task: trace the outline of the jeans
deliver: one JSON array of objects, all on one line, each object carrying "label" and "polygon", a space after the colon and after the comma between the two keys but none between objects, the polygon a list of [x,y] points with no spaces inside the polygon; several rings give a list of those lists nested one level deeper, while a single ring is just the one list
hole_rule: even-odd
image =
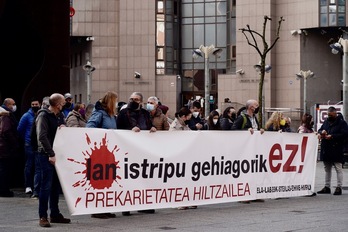
[{"label": "jeans", "polygon": [[39,196],[39,216],[40,218],[44,217],[48,217],[47,210],[48,212],[48,204],[50,208],[50,217],[57,217],[60,213],[58,205],[59,201],[60,187],[59,180],[54,166],[49,162],[49,158],[46,154],[42,153],[38,153],[40,163],[41,175],[41,184]]},{"label": "jeans", "polygon": [[342,185],[343,180],[342,163],[338,162],[330,162],[324,161],[325,179],[325,185],[326,187],[330,187],[331,183],[332,170],[332,166],[334,166],[335,169],[337,174],[337,187],[341,187]]},{"label": "jeans", "polygon": [[37,195],[39,194],[40,182],[40,165],[37,153],[32,150],[32,146],[28,144],[25,144],[25,151],[26,161],[24,171],[24,175],[25,187],[29,187],[33,188],[33,195]]},{"label": "jeans", "polygon": [[6,158],[2,159],[0,159],[0,194],[4,194],[10,192],[9,186],[10,184],[10,172],[11,168],[10,166],[11,164],[10,159]]}]

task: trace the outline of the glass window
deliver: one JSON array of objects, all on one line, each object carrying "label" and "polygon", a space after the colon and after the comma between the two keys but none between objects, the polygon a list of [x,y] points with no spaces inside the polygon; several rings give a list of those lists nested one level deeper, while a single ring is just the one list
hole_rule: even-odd
[{"label": "glass window", "polygon": [[164,1],[160,1],[158,0],[157,5],[157,13],[164,13],[163,2]]},{"label": "glass window", "polygon": [[342,5],[345,6],[346,2],[346,0],[338,0],[338,5]]},{"label": "glass window", "polygon": [[328,10],[327,6],[321,6],[320,9],[320,13],[327,13],[327,8]]},{"label": "glass window", "polygon": [[158,47],[157,50],[157,59],[162,60],[164,59],[164,48],[162,47]]},{"label": "glass window", "polygon": [[336,26],[337,25],[337,21],[335,20],[337,20],[336,15],[337,14],[329,14],[329,26]]},{"label": "glass window", "polygon": [[212,44],[216,45],[215,34],[216,36],[216,28],[214,24],[210,24],[212,25],[206,25],[205,28],[206,29],[205,34],[205,44],[208,45]]},{"label": "glass window", "polygon": [[321,6],[325,5],[326,7],[327,3],[327,0],[320,0],[320,4]]},{"label": "glass window", "polygon": [[182,37],[186,39],[183,39],[182,42],[182,47],[185,48],[191,48],[193,47],[192,40],[193,42],[192,33],[193,26],[191,25],[183,25],[182,28]]},{"label": "glass window", "polygon": [[222,1],[220,1],[221,2],[218,2],[217,9],[217,13],[218,17],[220,15],[226,15],[226,2]]},{"label": "glass window", "polygon": [[185,17],[192,17],[192,4],[182,4],[182,16]]},{"label": "glass window", "polygon": [[195,4],[194,3],[193,9],[194,7],[194,17],[200,16],[203,17],[204,15],[204,5],[203,3],[197,4],[199,3]]},{"label": "glass window", "polygon": [[219,47],[225,47],[226,45],[226,25],[224,24],[218,24],[217,27],[217,31],[216,35],[217,37],[217,41],[216,46]]},{"label": "glass window", "polygon": [[345,14],[338,14],[338,26],[345,26],[346,24]]},{"label": "glass window", "polygon": [[215,3],[206,3],[205,6],[205,16],[215,16]]},{"label": "glass window", "polygon": [[194,25],[194,45],[193,47],[197,48],[201,45],[204,44],[204,25]]},{"label": "glass window", "polygon": [[320,25],[323,26],[328,26],[328,18],[327,20],[328,15],[326,14],[321,14],[320,19]]},{"label": "glass window", "polygon": [[331,6],[330,4],[329,9],[330,14],[331,13],[335,13],[337,8],[336,6]]},{"label": "glass window", "polygon": [[204,18],[205,22],[206,23],[215,23],[216,19],[215,17],[206,17]]},{"label": "glass window", "polygon": [[345,13],[345,6],[338,6],[338,12],[341,13]]}]

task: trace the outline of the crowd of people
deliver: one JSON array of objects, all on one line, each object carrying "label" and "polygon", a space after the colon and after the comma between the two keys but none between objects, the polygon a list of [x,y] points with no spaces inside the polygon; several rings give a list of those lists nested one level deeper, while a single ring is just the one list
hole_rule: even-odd
[{"label": "crowd of people", "polygon": [[[145,103],[141,92],[132,93],[127,102],[119,102],[117,93],[113,91],[107,91],[103,97],[94,104],[86,104],[79,102],[74,103],[71,93],[63,94],[55,93],[40,100],[36,98],[31,99],[29,110],[17,121],[15,116],[16,106],[15,100],[11,98],[6,98],[0,108],[0,197],[13,197],[14,193],[10,189],[9,179],[11,162],[19,153],[19,141],[23,141],[25,159],[24,174],[24,191],[34,199],[39,199],[39,225],[43,227],[50,227],[50,223],[70,223],[70,219],[66,218],[60,213],[59,206],[60,183],[54,166],[56,159],[53,144],[57,128],[62,126],[113,129],[123,129],[138,132],[145,130],[151,133],[161,130],[167,131],[210,130],[246,130],[253,134],[258,130],[262,135],[265,131],[274,132],[317,133],[321,145],[320,154],[326,173],[324,187],[318,194],[331,194],[331,172],[333,166],[337,174],[337,185],[333,195],[341,195],[343,176],[342,172],[343,152],[348,136],[348,126],[342,115],[338,113],[334,107],[328,108],[328,116],[317,132],[313,129],[314,124],[312,115],[306,113],[302,115],[300,125],[295,131],[291,126],[291,119],[282,112],[274,111],[266,122],[263,128],[259,123],[257,117],[259,106],[257,100],[249,99],[244,106],[238,110],[231,106],[226,107],[221,114],[219,109],[210,112],[206,117],[202,117],[202,106],[200,101],[192,101],[175,113],[175,118],[168,118],[169,107],[160,102],[159,98],[155,96],[150,96]],[[110,212],[106,213],[91,214],[91,217],[100,219],[115,218],[116,214]],[[142,213],[155,213],[154,209],[138,211]],[[179,209],[194,209],[198,206],[179,207]],[[121,214],[129,217],[132,212],[126,211]],[[50,210],[50,218],[48,218],[48,210]],[[250,201],[243,201],[243,203],[250,203]]]}]

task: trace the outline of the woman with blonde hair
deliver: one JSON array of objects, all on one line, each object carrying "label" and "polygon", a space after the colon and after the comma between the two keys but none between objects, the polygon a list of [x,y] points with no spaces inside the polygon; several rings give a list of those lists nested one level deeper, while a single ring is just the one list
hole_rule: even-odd
[{"label": "woman with blonde hair", "polygon": [[285,123],[281,120],[285,120],[283,118],[283,113],[279,112],[280,111],[276,111],[272,113],[272,114],[268,120],[265,125],[265,130],[270,131],[277,131],[281,130],[281,124]]}]

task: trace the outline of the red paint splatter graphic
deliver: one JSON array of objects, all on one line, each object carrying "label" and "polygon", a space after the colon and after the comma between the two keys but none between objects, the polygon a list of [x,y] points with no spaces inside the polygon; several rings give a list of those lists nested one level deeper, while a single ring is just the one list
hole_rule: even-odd
[{"label": "red paint splatter graphic", "polygon": [[[109,189],[115,181],[120,187],[122,187],[118,182],[121,178],[117,173],[117,169],[120,169],[119,163],[120,162],[116,160],[114,152],[118,152],[117,144],[111,152],[108,148],[108,142],[105,135],[100,143],[98,148],[96,141],[89,151],[82,152],[85,158],[84,162],[77,161],[71,158],[67,158],[68,161],[83,165],[85,168],[84,170],[75,172],[74,174],[80,174],[84,175],[84,179],[80,180],[73,184],[73,187],[85,187],[87,183],[88,185],[85,190],[94,189]],[[88,145],[92,145],[91,139],[86,132],[86,141]],[[81,200],[80,196],[75,203],[75,207]]]}]

